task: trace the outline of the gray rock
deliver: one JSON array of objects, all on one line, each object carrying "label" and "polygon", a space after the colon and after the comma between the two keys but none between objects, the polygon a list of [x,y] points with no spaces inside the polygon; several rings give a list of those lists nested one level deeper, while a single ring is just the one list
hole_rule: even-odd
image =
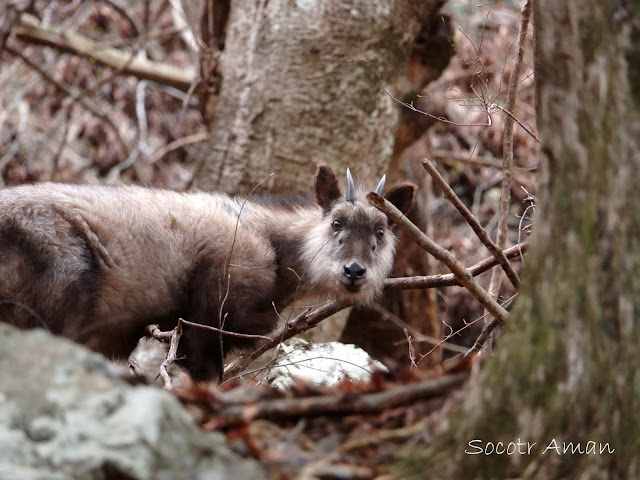
[{"label": "gray rock", "polygon": [[228,448],[222,435],[205,433],[198,429],[188,413],[171,394],[153,386],[132,386],[114,375],[105,359],[65,339],[54,337],[41,330],[21,331],[0,322],[0,336],[2,343],[0,350],[0,480],[85,480],[264,479],[265,475],[257,462],[241,458]]}]

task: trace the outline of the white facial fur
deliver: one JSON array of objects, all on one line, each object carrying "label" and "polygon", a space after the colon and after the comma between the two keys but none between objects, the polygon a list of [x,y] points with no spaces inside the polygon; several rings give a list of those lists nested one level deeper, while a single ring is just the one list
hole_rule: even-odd
[{"label": "white facial fur", "polygon": [[[307,280],[315,295],[335,299],[343,299],[355,304],[365,305],[370,304],[383,289],[384,281],[390,273],[393,266],[396,238],[390,230],[386,216],[367,203],[356,201],[355,203],[339,202],[323,217],[322,221],[311,229],[306,236],[302,256],[305,266]],[[343,282],[343,267],[354,260],[366,268],[366,275],[359,291],[355,292],[348,291]],[[337,232],[333,227],[334,220],[339,220],[343,227]],[[380,228],[384,230],[380,239],[376,233]]]}]

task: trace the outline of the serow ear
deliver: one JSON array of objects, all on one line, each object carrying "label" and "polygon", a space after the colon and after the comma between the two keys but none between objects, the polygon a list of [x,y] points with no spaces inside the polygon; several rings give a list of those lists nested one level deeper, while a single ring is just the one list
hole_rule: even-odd
[{"label": "serow ear", "polygon": [[384,197],[405,215],[410,211],[414,204],[415,198],[416,186],[408,183],[404,183],[396,186],[389,190],[384,196]]},{"label": "serow ear", "polygon": [[315,191],[317,203],[322,207],[324,213],[330,211],[333,205],[342,195],[339,186],[337,178],[332,169],[326,165],[319,165],[317,171],[315,179]]}]

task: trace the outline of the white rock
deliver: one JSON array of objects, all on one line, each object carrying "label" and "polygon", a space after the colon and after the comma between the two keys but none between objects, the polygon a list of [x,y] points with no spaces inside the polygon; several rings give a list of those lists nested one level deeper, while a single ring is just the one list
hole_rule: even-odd
[{"label": "white rock", "polygon": [[262,381],[280,390],[286,390],[292,386],[296,378],[322,385],[331,386],[337,384],[346,379],[353,381],[367,381],[375,370],[387,370],[383,364],[373,359],[362,349],[354,345],[336,342],[324,343],[313,343],[300,339],[295,339],[287,344],[282,344],[277,351],[278,358],[269,366],[270,370],[265,376]]}]

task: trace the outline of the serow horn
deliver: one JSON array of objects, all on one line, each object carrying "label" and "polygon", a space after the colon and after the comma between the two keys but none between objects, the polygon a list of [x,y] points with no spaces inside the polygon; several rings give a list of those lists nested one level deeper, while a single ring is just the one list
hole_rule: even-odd
[{"label": "serow horn", "polygon": [[356,194],[354,182],[350,172],[349,168],[347,168],[347,188],[346,201],[351,203],[355,203],[357,199]]},{"label": "serow horn", "polygon": [[386,175],[387,174],[383,175],[379,183],[376,188],[375,193],[378,195],[382,196],[386,180]]}]

